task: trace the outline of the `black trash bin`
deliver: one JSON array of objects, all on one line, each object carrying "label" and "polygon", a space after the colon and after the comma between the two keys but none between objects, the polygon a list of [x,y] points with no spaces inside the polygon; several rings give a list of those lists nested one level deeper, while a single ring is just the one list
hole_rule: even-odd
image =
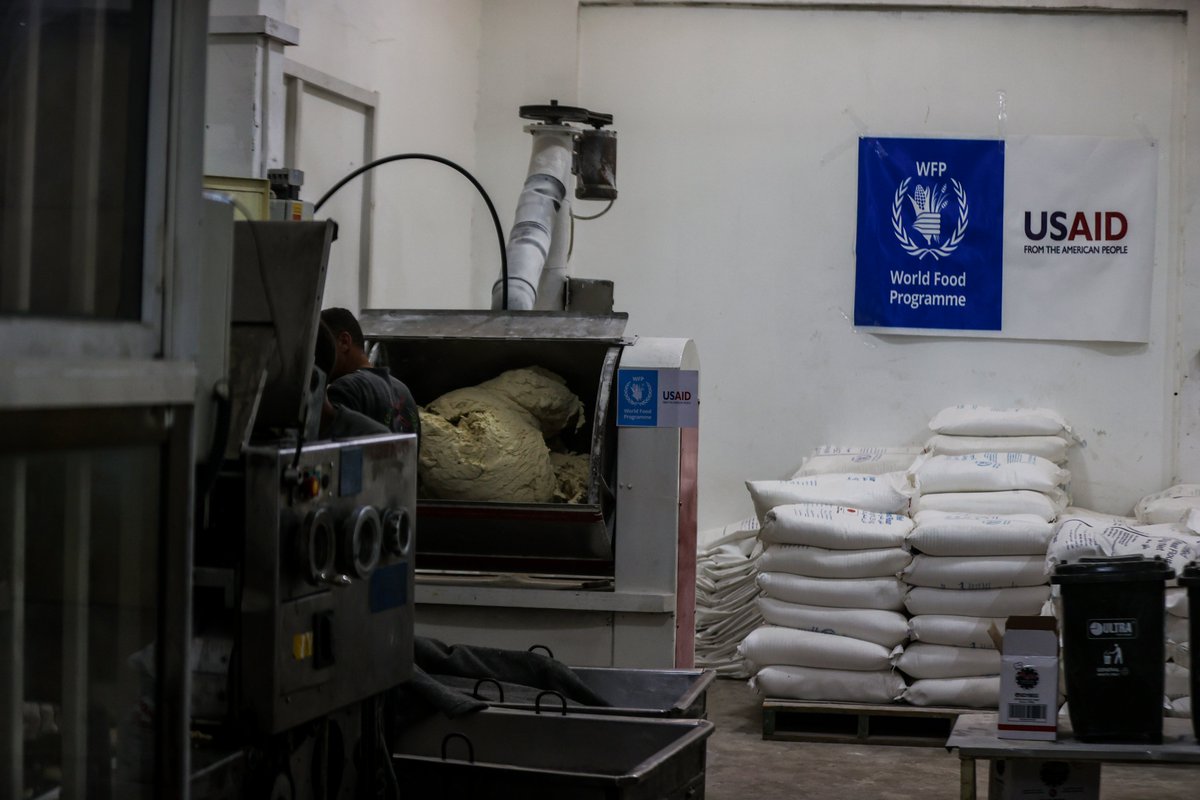
[{"label": "black trash bin", "polygon": [[1175,574],[1161,559],[1146,559],[1142,555],[1105,558],[1084,558],[1077,562],[1058,565],[1051,580],[1061,586],[1063,654],[1067,698],[1075,737],[1084,742],[1162,743],[1165,646],[1164,598],[1165,582]]},{"label": "black trash bin", "polygon": [[[1196,642],[1200,642],[1200,561],[1193,561],[1184,567],[1179,578],[1179,584],[1188,588],[1189,616],[1189,641],[1194,647]],[[1189,662],[1191,695],[1193,706],[1192,711],[1193,731],[1197,739],[1200,740],[1200,718],[1195,705],[1200,696],[1200,670],[1194,662]]]}]

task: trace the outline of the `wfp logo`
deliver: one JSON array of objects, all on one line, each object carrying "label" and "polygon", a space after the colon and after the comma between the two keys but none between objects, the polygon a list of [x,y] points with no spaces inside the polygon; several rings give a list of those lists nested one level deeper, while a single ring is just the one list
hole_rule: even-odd
[{"label": "wfp logo", "polygon": [[[969,219],[969,210],[966,192],[959,180],[950,179],[949,184],[935,180],[946,172],[946,162],[916,162],[918,182],[913,186],[913,177],[905,178],[899,185],[894,196],[892,211],[892,225],[895,235],[901,246],[908,254],[920,260],[930,255],[936,260],[950,256],[958,247],[966,233]],[[955,201],[955,209],[951,209],[951,191]],[[918,241],[909,236],[912,231]]]},{"label": "wfp logo", "polygon": [[632,406],[637,407],[641,407],[647,405],[653,398],[653,392],[647,379],[641,376],[633,376],[626,384],[623,392],[625,400]]}]

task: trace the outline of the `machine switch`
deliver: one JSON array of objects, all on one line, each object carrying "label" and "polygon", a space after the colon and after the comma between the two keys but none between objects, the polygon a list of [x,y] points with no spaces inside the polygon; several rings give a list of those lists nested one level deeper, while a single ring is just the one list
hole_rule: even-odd
[{"label": "machine switch", "polygon": [[303,633],[294,634],[292,642],[292,653],[295,660],[303,660],[313,656],[313,650],[314,636],[312,631],[308,631]]},{"label": "machine switch", "polygon": [[321,493],[322,485],[321,476],[306,471],[299,477],[297,485],[297,495],[300,500],[310,500],[316,497]]}]

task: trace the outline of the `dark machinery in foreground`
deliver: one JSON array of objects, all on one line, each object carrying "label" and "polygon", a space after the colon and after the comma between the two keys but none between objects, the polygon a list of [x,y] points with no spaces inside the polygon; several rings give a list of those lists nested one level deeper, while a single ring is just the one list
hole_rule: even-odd
[{"label": "dark machinery in foreground", "polygon": [[338,441],[314,441],[324,385],[312,362],[333,223],[239,223],[233,283],[230,364],[229,446],[201,501],[195,559],[193,690],[192,726],[204,745],[194,752],[194,797],[257,796],[283,799],[370,796],[391,775],[382,714],[383,693],[411,677],[417,443],[414,435],[385,435]]}]

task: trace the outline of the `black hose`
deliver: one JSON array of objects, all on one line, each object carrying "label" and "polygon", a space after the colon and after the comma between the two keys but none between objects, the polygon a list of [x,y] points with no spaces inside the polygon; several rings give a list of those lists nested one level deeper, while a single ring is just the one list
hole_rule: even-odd
[{"label": "black hose", "polygon": [[357,168],[336,183],[314,204],[314,213],[318,211],[331,196],[356,177],[381,165],[395,161],[408,160],[424,160],[436,162],[450,167],[468,179],[481,195],[490,213],[496,232],[500,252],[502,280],[502,310],[508,310],[508,263],[503,230],[494,205],[489,195],[477,179],[463,167],[448,159],[435,155],[420,153],[404,153],[382,157]]}]

